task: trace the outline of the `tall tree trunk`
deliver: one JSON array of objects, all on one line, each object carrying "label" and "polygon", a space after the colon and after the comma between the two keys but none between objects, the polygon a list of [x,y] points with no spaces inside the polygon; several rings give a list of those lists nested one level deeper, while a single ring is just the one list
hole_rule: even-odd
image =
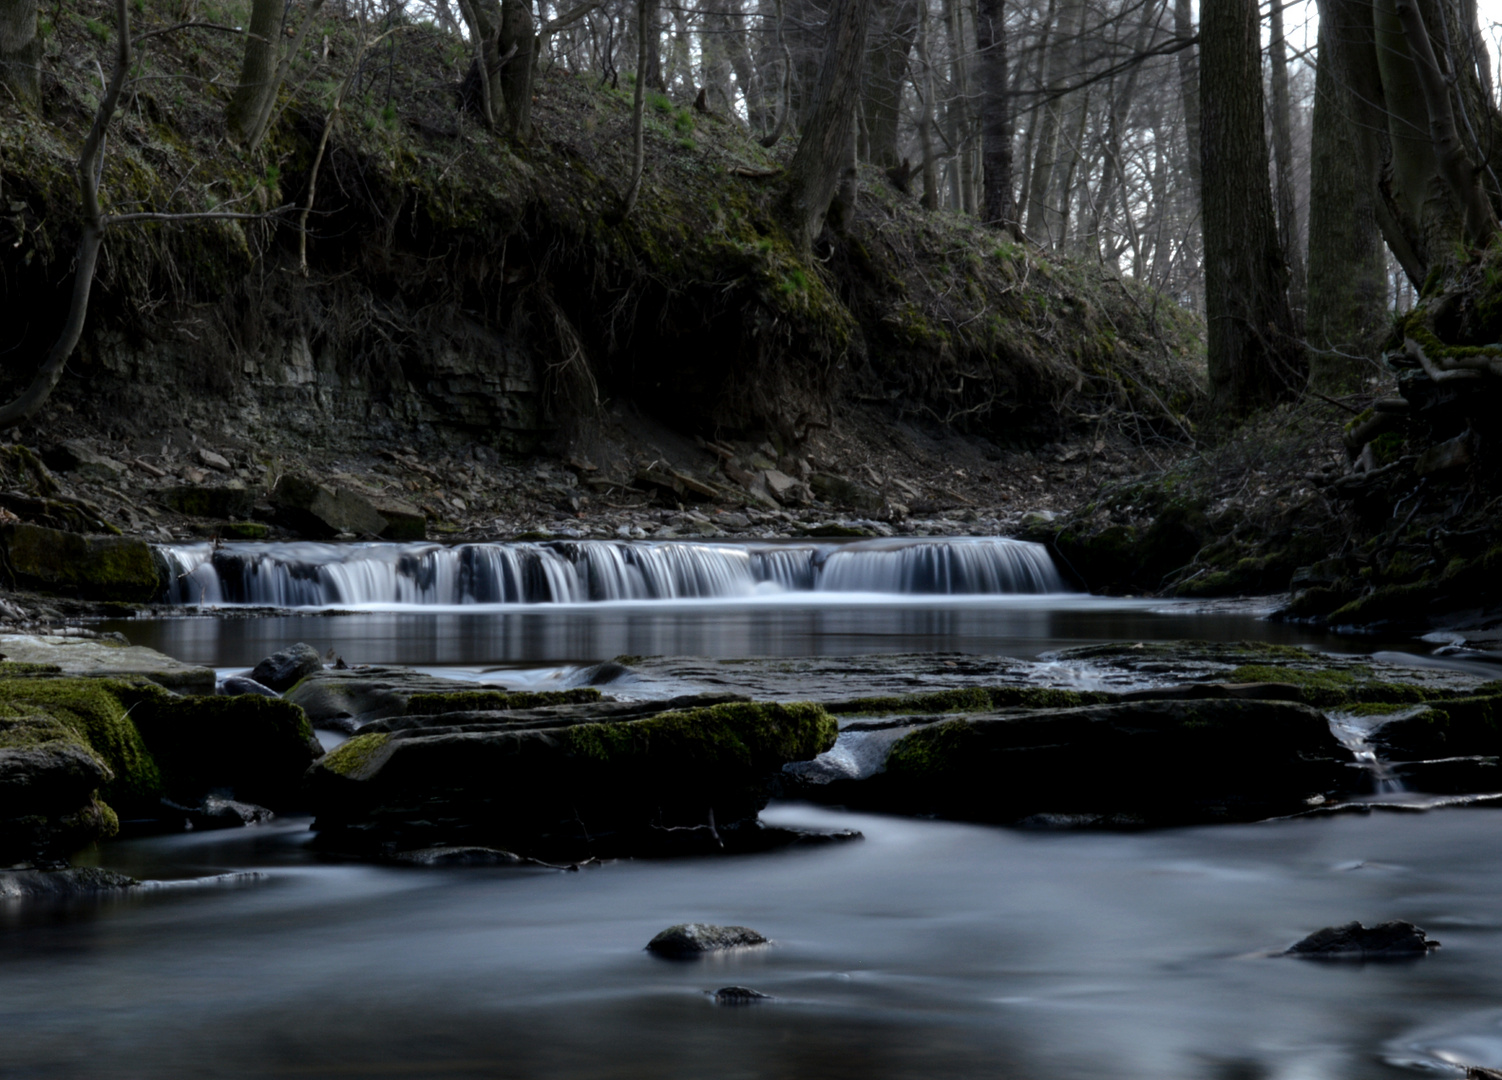
[{"label": "tall tree trunk", "polygon": [[1286,395],[1303,378],[1286,293],[1286,270],[1278,247],[1269,180],[1269,162],[1265,136],[1259,20],[1256,0],[1203,0],[1201,10],[1202,217],[1204,234],[1209,386],[1212,407],[1223,416],[1241,417]]},{"label": "tall tree trunk", "polygon": [[1048,70],[1054,18],[1058,0],[1047,0],[1047,6],[1033,50],[1035,58],[1031,71],[1031,89],[1022,144],[1021,160],[1022,174],[1019,179],[1017,212],[1019,223],[1031,216],[1031,181],[1035,159],[1035,146],[1040,126],[1040,109],[1046,108],[1043,98]]},{"label": "tall tree trunk", "polygon": [[1009,96],[1008,44],[1003,0],[979,0],[977,15],[977,35],[982,127],[984,197],[982,201],[982,220],[988,224],[1009,231],[1017,238],[1020,234],[1013,188],[1013,127]]},{"label": "tall tree trunk", "polygon": [[1289,301],[1296,331],[1301,331],[1305,306],[1305,277],[1294,180],[1293,146],[1287,51],[1284,33],[1283,0],[1271,0],[1270,71],[1275,196],[1279,242],[1289,274]]},{"label": "tall tree trunk", "polygon": [[36,0],[0,0],[0,85],[8,89],[22,107],[34,111],[41,104],[40,67],[41,45],[38,35]]},{"label": "tall tree trunk", "polygon": [[1311,157],[1306,335],[1310,346],[1310,383],[1320,390],[1338,392],[1354,388],[1363,373],[1362,344],[1386,321],[1386,257],[1375,209],[1376,194],[1360,156],[1360,144],[1356,131],[1351,89],[1327,40],[1330,28],[1322,26],[1319,37]]},{"label": "tall tree trunk", "polygon": [[922,82],[920,90],[921,110],[918,125],[923,183],[922,205],[929,210],[936,210],[939,205],[939,186],[937,157],[934,144],[935,113],[934,108],[935,84],[930,52],[931,24],[928,7],[925,1],[920,17],[918,48]]},{"label": "tall tree trunk", "polygon": [[285,9],[283,0],[253,0],[251,16],[239,80],[227,106],[226,119],[231,137],[240,142],[247,142],[254,136],[257,119],[270,112],[269,102],[274,100],[279,88],[274,77],[280,59],[281,28]]},{"label": "tall tree trunk", "polygon": [[507,117],[512,135],[520,141],[526,141],[531,135],[531,111],[536,63],[536,29],[528,0],[503,0],[499,46],[500,54],[503,58],[500,80],[505,98]]},{"label": "tall tree trunk", "polygon": [[1040,116],[1035,116],[1039,131],[1035,144],[1027,205],[1026,233],[1036,242],[1055,242],[1058,222],[1057,208],[1049,201],[1054,188],[1054,173],[1059,154],[1059,133],[1065,105],[1058,95],[1072,74],[1073,61],[1078,53],[1079,35],[1085,8],[1084,0],[1062,0],[1053,42],[1050,48],[1048,70],[1044,90],[1047,101]]},{"label": "tall tree trunk", "polygon": [[638,0],[637,13],[637,63],[633,97],[632,142],[633,147],[632,170],[628,189],[623,199],[622,217],[629,216],[638,200],[644,176],[644,132],[645,98],[653,50],[651,40],[655,35],[655,11],[658,0]]},{"label": "tall tree trunk", "polygon": [[884,9],[873,19],[872,46],[869,50],[863,106],[869,137],[869,159],[880,168],[896,167],[900,162],[899,141],[903,91],[907,78],[910,56],[918,29],[918,5],[916,0],[885,0]]},{"label": "tall tree trunk", "polygon": [[[1187,47],[1179,50],[1177,57],[1180,96],[1183,108],[1188,155],[1187,159],[1189,176],[1197,200],[1201,182],[1200,117],[1199,63],[1195,47]],[[1190,0],[1173,0],[1175,35],[1181,39],[1188,39],[1194,36],[1195,31]]]},{"label": "tall tree trunk", "polygon": [[812,111],[788,170],[785,200],[790,216],[796,243],[807,251],[820,232],[848,162],[848,149],[860,88],[869,13],[869,0],[836,0],[826,30],[827,42]]}]

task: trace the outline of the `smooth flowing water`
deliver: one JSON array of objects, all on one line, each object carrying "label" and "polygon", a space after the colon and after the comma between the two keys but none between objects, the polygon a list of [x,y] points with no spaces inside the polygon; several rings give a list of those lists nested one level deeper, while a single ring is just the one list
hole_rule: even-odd
[{"label": "smooth flowing water", "polygon": [[[102,864],[154,880],[259,870],[254,882],[158,891],[59,911],[0,907],[0,1077],[359,1076],[434,1077],[920,1077],[1307,1080],[1463,1074],[1457,1063],[1502,1067],[1502,822],[1493,809],[1459,809],[1126,834],[1035,832],[855,814],[777,803],[764,816],[783,823],[863,831],[862,842],[733,858],[623,861],[576,871],[401,869],[325,860],[308,850],[307,820],[281,820],[270,827],[119,842],[98,853]],[[469,675],[487,668],[560,669],[626,652],[729,657],[944,651],[1031,657],[1066,644],[1182,637],[1277,639],[1353,651],[1352,645],[1260,620],[1249,609],[1107,600],[1063,593],[904,595],[783,588],[779,591],[673,599],[514,603],[375,603],[353,614],[189,616],[112,624],[137,642],[216,667],[241,667],[296,639],[336,649],[350,661],[413,663]],[[1445,945],[1418,963],[1314,963],[1267,955],[1322,925],[1412,919]],[[642,947],[660,928],[686,920],[751,925],[775,939],[774,947],[689,965],[657,960]],[[774,998],[745,1008],[715,1005],[705,991],[747,985]]]}]

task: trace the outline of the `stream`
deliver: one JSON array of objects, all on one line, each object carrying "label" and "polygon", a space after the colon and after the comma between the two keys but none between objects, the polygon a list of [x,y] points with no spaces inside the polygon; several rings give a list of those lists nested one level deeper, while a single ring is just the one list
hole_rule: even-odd
[{"label": "stream", "polygon": [[[1313,1080],[1462,1075],[1466,1064],[1502,1069],[1502,824],[1491,808],[1395,812],[1134,833],[1028,831],[855,813],[776,802],[762,816],[778,824],[862,831],[864,841],[735,857],[618,861],[567,872],[541,869],[409,869],[334,860],[311,851],[307,819],[283,818],[261,828],[116,841],[92,856],[99,864],[156,882],[242,873],[242,877],[53,909],[0,905],[0,1078],[316,1076],[626,1078],[698,1077]],[[317,551],[232,551],[239,580],[308,582],[297,611],[195,607],[227,596],[211,550],[181,555],[199,593],[181,592],[182,616],[112,622],[104,627],[182,659],[233,671],[299,639],[356,663],[394,663],[533,686],[620,654],[740,658],[948,652],[1037,659],[1068,645],[1175,638],[1258,639],[1351,653],[1416,647],[1398,642],[1353,641],[1262,619],[1265,608],[1088,597],[1044,576],[1027,551],[906,554],[889,544],[855,574],[853,554],[772,552],[759,579],[755,550],[712,556],[732,571],[711,588],[671,591],[703,569],[681,550],[655,554],[620,544],[609,554],[532,547],[534,565],[553,559],[558,593],[502,597],[446,584],[416,594],[401,582],[438,581],[405,552],[376,551],[382,571],[337,571],[368,591],[330,597]],[[1436,954],[1414,962],[1311,962],[1270,955],[1315,929],[1353,920],[1411,919],[1444,944]],[[773,947],[688,964],[655,959],[642,948],[659,929],[685,920],[750,925],[773,939]],[[707,993],[731,984],[755,988],[773,999],[742,1007],[717,1006]],[[631,588],[605,597],[580,567],[615,566]],[[1003,563],[1015,580],[1049,587],[995,591]],[[818,588],[840,557],[846,561],[841,588]]]}]

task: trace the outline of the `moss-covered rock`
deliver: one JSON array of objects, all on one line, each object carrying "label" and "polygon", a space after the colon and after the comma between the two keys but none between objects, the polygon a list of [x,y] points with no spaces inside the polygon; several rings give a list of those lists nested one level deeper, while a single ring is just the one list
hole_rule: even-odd
[{"label": "moss-covered rock", "polygon": [[187,694],[214,694],[216,680],[213,668],[184,663],[147,647],[126,645],[122,639],[0,634],[0,651],[6,662],[0,674],[30,674],[50,672],[85,678],[132,679],[143,678],[171,690]]},{"label": "moss-covered rock", "polygon": [[42,713],[34,715],[0,715],[0,866],[35,860],[50,862],[88,843],[113,836],[119,826],[115,814],[99,800],[99,788],[113,779],[113,772],[76,731],[55,717]]},{"label": "moss-covered rock", "polygon": [[869,805],[981,821],[1014,822],[1042,814],[1104,824],[1161,824],[1255,819],[1302,809],[1310,798],[1337,796],[1355,784],[1351,754],[1335,740],[1321,711],[1289,702],[1202,700],[1194,701],[1148,701],[957,718],[918,728],[892,746],[883,774],[871,779]]},{"label": "moss-covered rock", "polygon": [[1471,755],[1502,755],[1502,695],[1483,695],[1469,698],[1445,698],[1431,702],[1429,707],[1413,714],[1389,720],[1376,728],[1369,740],[1388,758],[1395,760],[1434,759]]},{"label": "moss-covered rock", "polygon": [[1444,696],[1443,690],[1402,683],[1379,680],[1370,667],[1339,668],[1329,667],[1306,669],[1289,666],[1244,665],[1232,671],[1226,680],[1233,683],[1282,683],[1295,685],[1302,691],[1302,700],[1313,705],[1328,707],[1367,703],[1400,705],[1421,702],[1431,698]]},{"label": "moss-covered rock", "polygon": [[13,585],[42,592],[87,599],[145,603],[160,597],[167,585],[165,567],[145,541],[121,537],[92,537],[26,524],[17,524],[0,527],[0,548],[4,551],[5,567]]},{"label": "moss-covered rock", "polygon": [[580,722],[520,728],[501,719],[459,730],[376,732],[359,735],[326,756],[309,773],[310,788],[325,843],[368,851],[388,845],[412,849],[440,844],[477,844],[532,854],[644,853],[667,850],[713,850],[739,829],[753,824],[768,795],[768,781],[786,761],[812,758],[835,742],[835,718],[817,705],[736,702],[625,721]]}]

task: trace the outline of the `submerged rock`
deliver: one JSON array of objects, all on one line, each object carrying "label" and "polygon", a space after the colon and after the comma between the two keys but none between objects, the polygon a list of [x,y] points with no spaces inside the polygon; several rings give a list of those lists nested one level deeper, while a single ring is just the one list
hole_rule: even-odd
[{"label": "submerged rock", "polygon": [[834,743],[835,719],[815,704],[732,703],[626,720],[541,719],[518,725],[505,714],[468,714],[464,725],[361,733],[328,754],[309,774],[309,790],[317,815],[315,826],[328,846],[374,851],[387,842],[405,848],[445,844],[480,844],[548,857],[722,850],[741,824],[752,822],[769,797],[769,780],[786,761],[811,758]]},{"label": "submerged rock", "polygon": [[305,643],[297,643],[262,660],[250,673],[249,679],[278,693],[284,693],[305,677],[322,670],[322,660],[317,650]]},{"label": "submerged rock", "polygon": [[730,986],[721,988],[713,993],[713,999],[717,1004],[726,1005],[747,1005],[759,1002],[774,1000],[773,996],[747,987],[739,986]]},{"label": "submerged rock", "polygon": [[264,807],[210,794],[196,805],[188,806],[164,799],[163,807],[172,814],[180,814],[187,828],[199,831],[206,831],[253,826],[268,822],[276,816],[272,811]]},{"label": "submerged rock", "polygon": [[481,846],[435,846],[426,848],[400,852],[390,857],[391,861],[409,865],[427,867],[484,867],[521,865],[532,861],[509,851]]},{"label": "submerged rock", "polygon": [[1428,938],[1426,932],[1409,922],[1394,920],[1368,928],[1356,921],[1340,926],[1323,928],[1286,949],[1284,955],[1318,958],[1358,958],[1408,957],[1424,955],[1440,947],[1440,942]]},{"label": "submerged rock", "polygon": [[724,950],[768,945],[771,941],[760,933],[745,926],[723,926],[711,924],[688,923],[673,926],[658,933],[646,946],[647,950],[657,955],[670,958],[687,958]]}]

